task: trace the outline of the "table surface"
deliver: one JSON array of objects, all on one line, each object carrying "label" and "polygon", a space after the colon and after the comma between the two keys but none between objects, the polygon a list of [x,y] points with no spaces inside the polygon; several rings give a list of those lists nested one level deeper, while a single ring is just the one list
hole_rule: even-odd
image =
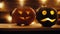
[{"label": "table surface", "polygon": [[56,24],[51,27],[42,27],[42,25],[40,24],[35,24],[27,26],[18,26],[15,24],[0,24],[0,31],[47,31],[56,30],[60,30],[60,25],[58,25]]}]

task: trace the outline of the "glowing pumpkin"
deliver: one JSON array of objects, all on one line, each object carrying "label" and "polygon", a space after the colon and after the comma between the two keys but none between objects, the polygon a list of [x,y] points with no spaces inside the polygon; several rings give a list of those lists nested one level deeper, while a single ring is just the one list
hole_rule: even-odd
[{"label": "glowing pumpkin", "polygon": [[36,13],[36,18],[40,24],[41,23],[43,26],[47,27],[50,27],[55,24],[57,19],[57,15],[56,10],[52,8],[42,7],[38,9]]},{"label": "glowing pumpkin", "polygon": [[20,8],[15,8],[13,12],[12,13],[12,21],[13,23],[17,23],[17,25],[21,25],[22,24],[27,25],[31,24],[34,20],[36,15],[34,10],[32,8],[28,7],[22,7]]}]

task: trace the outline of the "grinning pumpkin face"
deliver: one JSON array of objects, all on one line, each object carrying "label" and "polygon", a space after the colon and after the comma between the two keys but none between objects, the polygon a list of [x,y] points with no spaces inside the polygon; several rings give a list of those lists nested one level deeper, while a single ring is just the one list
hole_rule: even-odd
[{"label": "grinning pumpkin face", "polygon": [[38,10],[36,14],[36,18],[40,24],[41,23],[43,26],[47,27],[50,27],[55,24],[57,19],[57,15],[56,10],[55,10],[52,8],[43,7],[39,9]]},{"label": "grinning pumpkin face", "polygon": [[16,8],[12,13],[12,21],[13,23],[17,23],[19,25],[23,24],[27,25],[31,24],[31,22],[35,19],[35,15],[36,15],[34,10],[32,8],[28,7],[24,7],[22,8]]}]

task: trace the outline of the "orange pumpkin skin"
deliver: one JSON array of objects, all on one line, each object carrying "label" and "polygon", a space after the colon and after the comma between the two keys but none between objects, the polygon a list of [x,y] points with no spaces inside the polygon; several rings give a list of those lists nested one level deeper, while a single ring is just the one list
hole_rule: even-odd
[{"label": "orange pumpkin skin", "polygon": [[12,13],[12,23],[17,23],[17,25],[19,25],[23,24],[27,25],[31,24],[34,20],[35,19],[35,15],[36,15],[34,10],[32,8],[28,7],[22,7],[14,9],[14,11]]}]

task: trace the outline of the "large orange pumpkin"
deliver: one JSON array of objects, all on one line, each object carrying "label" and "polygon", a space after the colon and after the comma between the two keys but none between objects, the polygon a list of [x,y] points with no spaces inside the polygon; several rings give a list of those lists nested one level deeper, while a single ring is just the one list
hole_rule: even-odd
[{"label": "large orange pumpkin", "polygon": [[22,7],[18,8],[15,8],[13,12],[12,13],[12,23],[17,23],[17,25],[21,25],[22,24],[27,25],[31,24],[34,20],[35,19],[35,15],[36,15],[34,10],[32,8],[28,7]]}]

